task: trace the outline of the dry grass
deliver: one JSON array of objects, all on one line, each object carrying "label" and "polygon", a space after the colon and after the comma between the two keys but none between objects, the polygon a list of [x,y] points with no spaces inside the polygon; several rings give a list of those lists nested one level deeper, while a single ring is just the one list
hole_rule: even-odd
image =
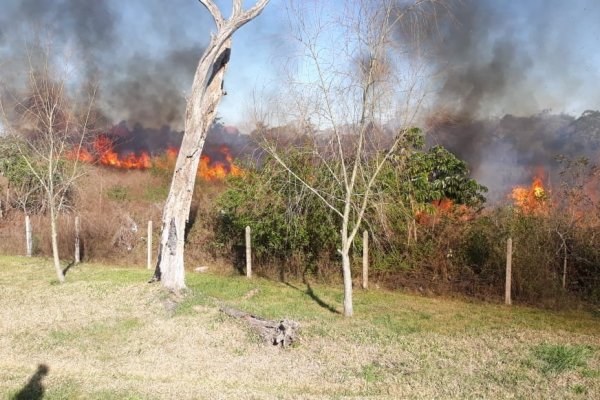
[{"label": "dry grass", "polygon": [[[74,223],[75,215],[79,215],[81,219],[82,256],[85,261],[102,262],[124,265],[146,265],[146,243],[147,221],[153,221],[155,251],[158,241],[163,205],[167,195],[170,181],[170,173],[157,174],[146,171],[132,170],[118,170],[102,167],[85,165],[87,175],[80,181],[76,194],[74,207],[61,214],[58,219],[59,249],[61,259],[73,259],[74,249]],[[207,226],[210,214],[214,211],[214,199],[223,188],[222,184],[200,181],[196,185],[196,199],[192,207],[192,220],[198,220],[187,239],[186,260],[191,264],[200,265],[213,258],[207,251],[210,247],[208,243],[214,234]],[[10,209],[0,220],[0,254],[25,255],[24,215],[22,210]],[[51,247],[50,224],[48,215],[39,214],[31,216],[33,232],[34,255],[51,257]]]},{"label": "dry grass", "polygon": [[[189,292],[174,311],[169,306],[170,298],[156,286],[143,283],[149,275],[146,270],[83,265],[71,270],[64,285],[54,283],[50,264],[44,260],[0,257],[0,393],[9,399],[22,389],[41,363],[50,368],[43,382],[46,399],[112,399],[116,398],[167,399],[238,399],[423,398],[557,398],[600,398],[600,317],[586,312],[556,313],[524,308],[417,297],[399,293],[375,291],[356,293],[356,318],[345,319],[334,312],[340,308],[341,292],[331,287],[276,283],[265,280],[197,274],[188,276]],[[217,312],[216,304],[222,302],[268,317],[291,317],[302,322],[302,342],[287,351],[263,345],[244,325]]]}]

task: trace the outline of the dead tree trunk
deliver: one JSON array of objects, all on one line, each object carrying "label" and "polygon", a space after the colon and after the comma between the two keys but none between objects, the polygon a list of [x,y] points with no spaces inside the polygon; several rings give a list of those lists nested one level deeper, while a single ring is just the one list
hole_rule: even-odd
[{"label": "dead tree trunk", "polygon": [[220,310],[231,317],[242,319],[248,323],[267,343],[278,346],[286,347],[293,343],[297,338],[297,332],[299,328],[299,324],[295,321],[289,320],[283,320],[279,321],[267,320],[233,308],[225,307],[221,307]]},{"label": "dead tree trunk", "polygon": [[195,75],[190,96],[187,105],[185,123],[185,132],[177,159],[169,193],[164,207],[157,263],[152,281],[160,280],[165,287],[175,292],[185,288],[183,251],[185,230],[188,219],[198,166],[205,139],[209,129],[213,122],[219,102],[224,93],[223,88],[223,79],[228,63],[231,51],[231,37],[236,30],[259,15],[270,0],[260,0],[251,9],[243,11],[243,0],[234,0],[232,16],[228,20],[224,20],[218,8],[212,0],[199,0],[209,10],[215,21],[217,33],[211,36],[211,40],[200,60]]}]

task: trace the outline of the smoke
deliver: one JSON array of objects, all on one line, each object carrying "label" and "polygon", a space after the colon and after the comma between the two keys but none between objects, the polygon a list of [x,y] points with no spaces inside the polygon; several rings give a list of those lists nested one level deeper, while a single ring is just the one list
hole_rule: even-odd
[{"label": "smoke", "polygon": [[[153,156],[161,155],[169,149],[179,149],[184,132],[174,130],[167,126],[159,128],[146,127],[140,123],[136,123],[131,126],[123,121],[115,126],[103,135],[109,138],[112,144],[112,149],[124,159],[130,154],[139,155],[143,153]],[[251,142],[249,136],[241,133],[237,128],[217,123],[212,126],[207,136],[203,149],[203,154],[208,155],[212,162],[223,162],[226,158],[222,150],[223,146],[227,147],[227,152],[236,159],[242,158],[256,150],[256,146]]]},{"label": "smoke", "polygon": [[[568,3],[557,0],[530,0],[526,2],[510,0],[500,2],[492,0],[452,0],[441,4],[437,2],[428,13],[436,15],[435,21],[416,33],[416,44],[426,52],[436,80],[433,109],[443,109],[461,119],[482,118],[507,114],[530,115],[546,109],[553,109],[562,112],[581,111],[600,104],[600,95],[591,84],[600,76],[600,72],[592,69],[590,59],[595,56],[600,33],[597,22],[600,18],[600,3],[591,0]],[[401,37],[406,40],[405,30]]]},{"label": "smoke", "polygon": [[8,0],[3,2],[0,14],[0,57],[6,68],[0,69],[0,80],[14,86],[19,83],[18,72],[26,69],[30,50],[42,41],[49,42],[54,60],[58,63],[65,62],[74,67],[76,80],[83,82],[93,80],[99,83],[100,94],[96,101],[104,114],[115,123],[125,119],[131,127],[137,123],[156,129],[166,124],[182,130],[185,110],[185,93],[191,86],[193,75],[212,25],[198,3],[182,0],[165,1],[155,0],[136,0],[125,2],[114,0],[93,1],[77,0]]},{"label": "smoke", "polygon": [[423,119],[430,142],[444,145],[469,163],[474,177],[490,187],[492,198],[499,199],[511,186],[528,181],[536,168],[543,167],[552,178],[557,176],[555,155],[597,157],[600,142],[598,114],[584,110],[600,108],[600,93],[595,84],[600,76],[600,71],[592,68],[600,35],[600,3],[593,1],[564,2],[557,0],[502,1],[486,0],[458,0],[441,3],[430,3],[418,11],[431,17],[430,24],[418,26],[412,24],[398,31],[398,39],[414,46],[412,50],[424,56],[430,68],[432,94]]},{"label": "smoke", "polygon": [[105,83],[106,90],[109,95],[104,95],[102,101],[110,114],[116,118],[137,123],[142,122],[151,126],[159,126],[163,124],[181,126],[186,104],[184,96],[184,90],[189,88],[197,64],[203,50],[200,46],[194,46],[187,48],[180,48],[170,51],[158,60],[144,55],[140,55],[121,64],[118,76]]}]

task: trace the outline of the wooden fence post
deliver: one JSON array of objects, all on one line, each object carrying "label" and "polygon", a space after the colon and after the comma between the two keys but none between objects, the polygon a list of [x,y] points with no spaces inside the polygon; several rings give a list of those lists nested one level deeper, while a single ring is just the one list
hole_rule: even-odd
[{"label": "wooden fence post", "polygon": [[31,258],[32,254],[33,243],[32,238],[32,231],[30,217],[31,216],[27,215],[25,217],[25,223],[26,245],[26,256]]},{"label": "wooden fence post", "polygon": [[563,265],[562,284],[562,289],[566,289],[567,269],[568,263],[567,265],[568,259],[568,249],[566,243],[564,245],[564,252]]},{"label": "wooden fence post", "polygon": [[245,229],[245,234],[246,256],[246,274],[247,278],[251,278],[252,276],[251,254],[251,229],[248,225]]},{"label": "wooden fence post", "polygon": [[512,303],[511,295],[512,273],[512,238],[508,238],[507,242],[506,259],[506,272],[505,295],[505,305],[511,305]]},{"label": "wooden fence post", "polygon": [[363,258],[362,281],[362,289],[367,290],[368,288],[368,281],[369,259],[368,251],[369,241],[369,235],[367,230],[364,230],[363,233],[363,255],[362,253]]},{"label": "wooden fence post", "polygon": [[75,247],[74,260],[75,264],[76,264],[80,263],[81,259],[80,254],[80,217],[76,215],[74,225],[75,223]]},{"label": "wooden fence post", "polygon": [[148,221],[147,236],[147,269],[152,269],[152,221],[150,220]]}]

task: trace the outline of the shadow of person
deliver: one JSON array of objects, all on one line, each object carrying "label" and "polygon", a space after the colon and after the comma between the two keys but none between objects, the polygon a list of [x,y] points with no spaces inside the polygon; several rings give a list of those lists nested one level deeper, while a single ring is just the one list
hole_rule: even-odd
[{"label": "shadow of person", "polygon": [[45,390],[41,380],[48,374],[49,367],[44,364],[39,364],[36,373],[30,378],[28,382],[11,400],[38,400],[43,398]]}]

